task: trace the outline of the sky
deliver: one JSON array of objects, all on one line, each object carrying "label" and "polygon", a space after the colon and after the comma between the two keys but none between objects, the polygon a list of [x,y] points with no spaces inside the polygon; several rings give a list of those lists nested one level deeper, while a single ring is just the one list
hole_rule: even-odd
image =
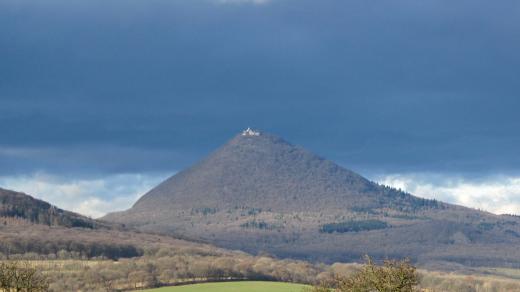
[{"label": "sky", "polygon": [[248,126],[276,134],[378,182],[401,188],[422,197],[434,198],[498,213],[520,213],[520,114],[520,2],[516,0],[493,1],[471,0],[452,1],[440,0],[353,1],[349,0],[71,0],[2,0],[0,4],[0,187],[22,191],[64,208],[95,217],[130,207],[137,198],[161,181],[202,158]]}]

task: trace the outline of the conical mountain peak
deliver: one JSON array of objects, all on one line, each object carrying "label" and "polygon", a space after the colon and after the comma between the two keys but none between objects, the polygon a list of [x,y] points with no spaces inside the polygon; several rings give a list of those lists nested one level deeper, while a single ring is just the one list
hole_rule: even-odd
[{"label": "conical mountain peak", "polygon": [[322,158],[301,147],[293,145],[278,136],[248,128],[234,137],[227,143],[193,166],[174,175],[146,194],[134,205],[134,209],[145,210],[161,210],[170,211],[175,208],[186,209],[209,208],[223,210],[246,206],[254,208],[289,211],[319,211],[333,209],[377,207],[389,199],[386,195],[388,190],[328,160]]}]

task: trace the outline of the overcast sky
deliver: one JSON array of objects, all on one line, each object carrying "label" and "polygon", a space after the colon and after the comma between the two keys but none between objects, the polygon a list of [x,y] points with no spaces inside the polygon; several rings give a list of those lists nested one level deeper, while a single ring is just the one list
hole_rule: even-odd
[{"label": "overcast sky", "polygon": [[138,197],[163,179],[198,160],[248,126],[274,133],[379,182],[403,188],[420,196],[432,197],[500,213],[520,213],[520,2],[516,0],[490,1],[469,0],[379,1],[321,0],[116,0],[110,1],[32,0],[2,0],[0,4],[0,186],[30,193],[62,207],[93,216],[129,207]]}]

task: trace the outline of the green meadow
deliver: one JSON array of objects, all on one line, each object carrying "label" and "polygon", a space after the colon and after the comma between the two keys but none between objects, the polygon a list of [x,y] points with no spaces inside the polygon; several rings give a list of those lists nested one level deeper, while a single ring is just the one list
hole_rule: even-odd
[{"label": "green meadow", "polygon": [[156,289],[144,290],[146,292],[302,292],[304,287],[309,287],[305,285],[289,283],[256,281],[241,281],[239,282],[226,282],[210,283],[196,284],[181,286],[165,287]]}]

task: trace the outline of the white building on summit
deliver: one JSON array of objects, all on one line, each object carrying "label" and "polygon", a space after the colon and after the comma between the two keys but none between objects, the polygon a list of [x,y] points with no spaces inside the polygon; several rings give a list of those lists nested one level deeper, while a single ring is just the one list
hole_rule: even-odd
[{"label": "white building on summit", "polygon": [[252,130],[252,129],[248,127],[247,129],[242,132],[242,136],[260,136],[260,132]]}]

